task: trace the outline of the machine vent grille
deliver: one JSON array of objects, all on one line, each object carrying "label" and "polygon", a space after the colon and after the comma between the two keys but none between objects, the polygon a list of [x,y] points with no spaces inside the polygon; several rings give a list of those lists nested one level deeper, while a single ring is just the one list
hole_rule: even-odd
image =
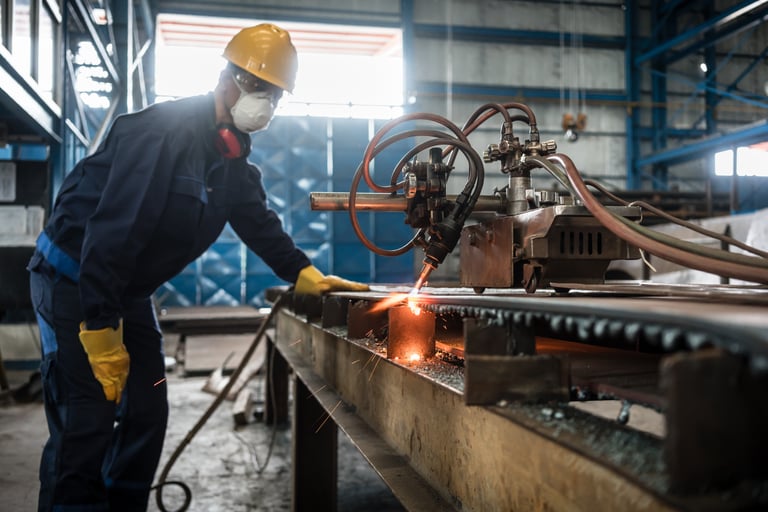
[{"label": "machine vent grille", "polygon": [[603,235],[601,232],[569,231],[561,231],[559,249],[561,255],[588,256],[599,256],[603,254]]}]

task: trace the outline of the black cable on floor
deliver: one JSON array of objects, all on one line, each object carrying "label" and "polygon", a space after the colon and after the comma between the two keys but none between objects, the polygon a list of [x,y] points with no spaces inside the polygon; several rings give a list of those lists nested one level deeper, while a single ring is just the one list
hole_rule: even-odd
[{"label": "black cable on floor", "polygon": [[282,307],[283,303],[286,299],[286,294],[280,294],[274,304],[270,313],[260,326],[254,338],[236,369],[232,373],[227,383],[197,422],[190,430],[174,451],[165,465],[156,484],[151,489],[156,491],[156,503],[161,512],[171,512],[165,508],[162,498],[162,491],[165,486],[172,485],[181,487],[185,495],[185,499],[180,508],[172,512],[185,512],[191,505],[192,493],[189,487],[182,481],[166,481],[172,467],[182,452],[227,396],[232,387],[250,359],[278,310]]}]

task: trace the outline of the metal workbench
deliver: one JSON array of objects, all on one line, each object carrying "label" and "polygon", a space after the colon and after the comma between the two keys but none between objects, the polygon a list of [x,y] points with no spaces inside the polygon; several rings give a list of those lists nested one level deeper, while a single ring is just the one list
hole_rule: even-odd
[{"label": "metal workbench", "polygon": [[[418,299],[422,309],[435,315],[435,355],[418,361],[387,359],[387,339],[396,336],[388,313],[373,313],[372,306],[398,290],[381,288],[365,293],[334,294],[318,300],[297,297],[278,313],[274,340],[277,398],[271,406],[284,416],[287,397],[285,382],[292,371],[295,385],[293,405],[294,510],[331,510],[335,509],[337,428],[349,436],[407,510],[737,510],[768,505],[768,474],[763,462],[768,454],[768,320],[765,290],[733,287],[673,290],[650,286],[643,289],[573,289],[567,294],[545,291],[531,295],[513,292],[479,295],[463,290],[430,290]],[[656,409],[664,415],[665,432],[656,435],[627,427],[622,420],[595,416],[571,406],[577,400],[615,399]]]},{"label": "metal workbench", "polygon": [[195,306],[193,307],[179,307],[161,308],[157,313],[158,322],[164,334],[175,334],[179,336],[174,353],[177,365],[175,370],[182,376],[188,374],[187,361],[187,338],[193,336],[244,334],[254,334],[268,315],[257,308],[249,306]]}]

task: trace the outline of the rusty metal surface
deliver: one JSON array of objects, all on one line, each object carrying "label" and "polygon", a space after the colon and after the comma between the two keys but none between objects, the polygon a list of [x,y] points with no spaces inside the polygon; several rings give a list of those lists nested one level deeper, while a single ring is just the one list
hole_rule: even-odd
[{"label": "rusty metal surface", "polygon": [[[685,495],[670,493],[670,477],[664,456],[664,440],[576,410],[562,403],[532,404],[506,401],[494,406],[467,406],[464,402],[463,369],[434,358],[411,365],[386,359],[386,349],[376,339],[346,339],[344,327],[324,328],[286,310],[278,315],[277,346],[303,379],[309,379],[319,394],[330,393],[324,401],[325,410],[336,421],[340,410],[359,418],[368,429],[364,439],[372,436],[399,456],[398,463],[407,461],[408,468],[448,502],[463,510],[739,510],[755,501],[755,489],[750,487]],[[387,465],[380,467],[371,462],[409,510],[432,510],[407,504],[412,488],[387,476]]]},{"label": "rusty metal surface", "polygon": [[325,410],[327,415],[316,418],[316,423],[330,422],[338,426],[359,449],[406,509],[415,511],[436,512],[455,510],[450,501],[441,496],[409,463],[403,452],[395,450],[360,414],[361,408],[371,407],[370,403],[355,401],[350,396],[357,391],[338,385],[345,380],[349,386],[359,385],[363,394],[368,386],[375,386],[378,378],[373,382],[372,376],[381,361],[386,366],[385,356],[378,356],[375,363],[368,350],[357,345],[337,343],[338,339],[326,333],[340,329],[322,330],[292,313],[281,311],[277,318],[276,346],[297,376],[306,386],[311,396],[296,395],[294,401],[303,401],[313,397]]},{"label": "rusty metal surface", "polygon": [[[398,364],[360,344],[348,341],[289,312],[281,312],[278,318],[277,343],[279,349],[300,374],[318,378],[316,385],[334,390],[340,401],[328,400],[326,408],[334,419],[337,412],[330,413],[336,404],[343,404],[345,411],[354,411],[387,446],[409,463],[409,467],[441,495],[445,501],[463,510],[641,510],[673,510],[649,484],[664,487],[656,467],[660,462],[658,440],[638,432],[616,431],[612,440],[602,435],[600,421],[569,411],[567,418],[553,419],[543,414],[541,406],[485,407],[467,407],[460,392],[421,373],[418,365]],[[597,462],[583,453],[589,445],[620,444],[656,447],[628,460]],[[575,441],[568,432],[586,428],[583,424],[594,422],[591,439],[579,439],[580,449],[568,445]],[[542,435],[532,430],[526,422],[543,422],[552,435]],[[387,478],[386,471],[377,468],[398,497],[409,493]],[[432,510],[410,505],[402,501],[409,510]]]},{"label": "rusty metal surface", "polygon": [[642,297],[563,295],[550,292],[539,292],[535,294],[490,294],[478,295],[466,290],[452,290],[449,295],[440,289],[427,289],[412,302],[438,313],[456,313],[468,316],[493,317],[504,323],[535,325],[547,335],[597,344],[609,339],[615,342],[623,342],[626,347],[645,345],[661,351],[694,350],[708,346],[716,346],[735,353],[748,354],[752,368],[757,371],[768,371],[768,316],[762,302],[762,295],[758,295],[755,303],[747,303],[745,296],[738,302],[714,302],[700,301],[693,297],[664,296]]},{"label": "rusty metal surface", "polygon": [[425,357],[433,357],[435,350],[435,315],[427,311],[415,316],[407,306],[400,306],[388,309],[389,323],[389,331],[387,339],[387,355],[388,359],[413,360],[419,360]]},{"label": "rusty metal surface", "polygon": [[[743,359],[718,349],[709,349],[690,354],[675,354],[665,359],[661,366],[660,384],[667,399],[667,441],[665,445],[665,461],[669,468],[670,486],[677,491],[695,491],[703,481],[716,481],[722,485],[738,483],[746,478],[766,476],[765,462],[768,457],[768,438],[764,435],[768,427],[768,400],[765,395],[768,388],[768,374],[756,375],[748,370]],[[706,397],[695,401],[696,396]]]},{"label": "rusty metal surface", "polygon": [[[730,352],[747,355],[752,369],[761,372],[768,371],[768,315],[765,308],[768,287],[719,287],[728,291],[726,298],[716,298],[704,288],[697,292],[694,286],[663,285],[650,292],[631,294],[623,292],[577,293],[557,293],[552,290],[541,290],[529,295],[524,290],[490,290],[480,295],[468,288],[423,288],[421,294],[409,301],[435,313],[495,319],[500,323],[536,327],[538,335],[598,345],[610,343],[617,348],[645,347],[667,353],[711,346],[722,348]],[[361,300],[382,300],[397,292],[408,293],[408,287],[374,286],[371,291],[344,295]]]},{"label": "rusty metal surface", "polygon": [[[467,289],[430,288],[409,303],[435,315],[434,339],[437,355],[415,363],[387,359],[390,324],[364,330],[366,317],[381,304],[388,308],[406,303],[392,295],[409,291],[405,287],[373,287],[372,292],[332,293],[333,300],[349,300],[349,319],[358,318],[355,337],[339,322],[287,312],[279,318],[284,330],[301,329],[301,340],[290,340],[278,325],[278,348],[304,365],[389,446],[408,461],[411,468],[455,506],[466,510],[525,510],[537,507],[568,510],[599,508],[630,510],[738,510],[746,506],[768,505],[768,481],[759,458],[765,447],[726,425],[754,425],[751,419],[765,411],[765,397],[744,384],[749,399],[718,398],[729,413],[708,417],[713,422],[707,432],[730,432],[734,435],[719,440],[725,448],[719,452],[705,452],[702,467],[719,468],[701,475],[684,449],[669,445],[676,439],[702,439],[683,407],[708,408],[711,404],[696,389],[718,389],[704,371],[687,375],[684,363],[668,367],[664,380],[680,384],[662,388],[660,370],[666,360],[677,355],[685,360],[715,347],[739,361],[743,369],[738,382],[764,385],[767,376],[768,322],[761,296],[750,302],[748,292],[729,287],[726,292],[741,297],[737,302],[699,301],[689,286],[683,294],[630,295],[587,292],[562,294],[550,291],[531,294],[515,290],[479,295]],[[570,389],[570,400],[621,399],[628,408],[632,403],[648,405],[663,414],[670,437],[658,437],[622,427],[620,414],[613,422],[566,406]],[[601,502],[591,492],[574,491],[574,486],[621,489],[615,502]],[[571,478],[555,473],[551,461],[561,461]],[[720,376],[728,374],[728,365],[716,369]],[[675,486],[688,489],[683,495],[673,492]],[[693,476],[697,492],[689,492]],[[580,470],[571,472],[574,459]],[[557,364],[547,367],[546,358]]]}]

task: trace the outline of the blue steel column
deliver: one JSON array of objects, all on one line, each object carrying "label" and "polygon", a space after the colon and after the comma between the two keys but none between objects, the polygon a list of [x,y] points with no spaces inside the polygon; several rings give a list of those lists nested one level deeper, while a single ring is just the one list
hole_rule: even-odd
[{"label": "blue steel column", "polygon": [[[707,86],[705,90],[705,111],[703,117],[705,121],[705,131],[709,137],[717,132],[717,121],[715,115],[716,108],[721,99],[713,90],[716,85],[717,62],[716,49],[716,45],[710,45],[704,49],[704,60],[707,70],[705,74],[705,78]],[[711,198],[712,182],[714,175],[714,155],[715,151],[709,151],[702,165],[705,174],[704,179],[707,187],[708,211],[711,211]],[[708,19],[714,16],[714,11],[711,3],[706,10]],[[735,178],[735,166],[734,168],[734,180]],[[695,129],[696,125],[691,127]]]},{"label": "blue steel column", "polygon": [[637,10],[636,0],[627,0],[625,14],[625,79],[627,94],[626,138],[626,157],[627,179],[626,187],[630,190],[640,189],[642,184],[640,170],[635,164],[636,157],[639,153],[639,134],[637,130],[639,122],[639,102],[640,98],[639,89],[640,76],[639,68],[634,62],[636,52],[637,22]]},{"label": "blue steel column", "polygon": [[[667,79],[666,74],[667,66],[663,56],[656,56],[651,61],[652,115],[652,148],[654,153],[666,148],[667,144]],[[656,42],[667,39],[670,34],[668,28],[671,24],[659,11],[661,2],[653,2],[651,13],[652,24],[663,23],[655,33]],[[652,190],[667,190],[668,166],[666,162],[658,162],[652,166]]]}]

